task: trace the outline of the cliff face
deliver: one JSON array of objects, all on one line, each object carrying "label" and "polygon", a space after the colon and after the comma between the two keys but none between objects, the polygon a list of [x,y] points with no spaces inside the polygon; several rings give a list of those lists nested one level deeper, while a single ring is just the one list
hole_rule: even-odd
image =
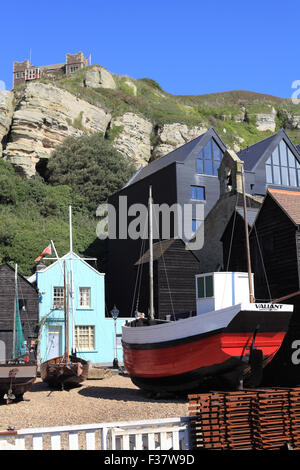
[{"label": "cliff face", "polygon": [[3,144],[4,144],[8,133],[11,126],[14,109],[14,94],[11,92],[3,90],[0,90],[0,155],[2,154]]},{"label": "cliff face", "polygon": [[113,75],[101,66],[91,66],[55,83],[31,82],[22,88],[11,91],[0,91],[0,156],[12,162],[18,171],[29,177],[35,173],[37,163],[50,157],[53,150],[68,136],[77,136],[87,133],[101,132],[112,141],[117,150],[133,161],[137,168],[146,164],[151,160],[162,156],[200,135],[213,125],[226,144],[236,151],[268,136],[281,127],[285,127],[296,144],[300,143],[300,105],[294,105],[288,100],[247,92],[218,93],[214,95],[177,97],[164,92],[157,83],[149,79],[135,80],[129,77],[118,75]]},{"label": "cliff face", "polygon": [[35,166],[40,159],[48,158],[57,145],[61,143],[67,136],[79,135],[85,132],[94,132],[98,131],[105,132],[111,118],[110,114],[101,109],[75,97],[70,93],[52,85],[35,82],[28,85],[13,113],[11,125],[5,149],[3,153],[4,158],[11,161],[17,168],[21,169],[28,176],[35,174]]}]

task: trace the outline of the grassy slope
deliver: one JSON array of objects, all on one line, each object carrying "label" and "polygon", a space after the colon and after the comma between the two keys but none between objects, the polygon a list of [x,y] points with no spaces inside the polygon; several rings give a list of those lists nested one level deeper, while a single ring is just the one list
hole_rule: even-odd
[{"label": "grassy slope", "polygon": [[[282,127],[286,128],[287,132],[295,143],[300,143],[300,129],[293,129],[291,123],[293,115],[300,116],[300,105],[294,105],[291,100],[248,91],[238,90],[202,95],[194,95],[176,96],[163,91],[157,83],[150,79],[141,79],[135,80],[128,77],[113,75],[117,86],[115,90],[99,88],[95,89],[82,87],[85,74],[85,70],[81,70],[71,77],[60,79],[56,85],[95,105],[100,105],[116,116],[128,111],[142,115],[153,123],[155,128],[164,124],[178,122],[191,126],[200,125],[208,127],[214,126],[226,144],[232,147],[234,142],[239,144],[243,148],[271,135],[270,131],[261,132],[257,130],[255,114],[260,113],[270,113],[273,107],[276,112],[276,131]],[[136,97],[126,81],[131,81],[136,86],[137,92]],[[236,117],[245,111],[245,120],[241,122],[236,122]],[[241,145],[238,138],[244,139]],[[287,113],[291,116],[287,120]],[[155,142],[155,134],[152,141]]]}]

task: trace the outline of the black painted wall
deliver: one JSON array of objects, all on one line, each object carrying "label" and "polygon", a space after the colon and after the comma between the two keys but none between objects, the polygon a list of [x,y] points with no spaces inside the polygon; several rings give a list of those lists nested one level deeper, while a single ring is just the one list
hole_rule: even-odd
[{"label": "black painted wall", "polygon": [[[13,332],[14,302],[15,296],[15,271],[9,265],[2,265],[0,268],[0,340],[5,342],[6,348],[6,359],[10,359],[12,356]],[[30,284],[26,279],[19,275],[18,276],[18,295],[20,303],[25,302],[26,306],[26,312],[21,309],[20,314],[25,340],[30,344],[30,339],[36,339],[38,335],[39,309],[39,297],[38,292],[35,287]]]}]

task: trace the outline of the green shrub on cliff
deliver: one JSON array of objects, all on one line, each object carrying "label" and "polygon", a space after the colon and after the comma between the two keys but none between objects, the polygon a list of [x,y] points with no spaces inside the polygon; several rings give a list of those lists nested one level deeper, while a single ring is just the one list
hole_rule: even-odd
[{"label": "green shrub on cliff", "polygon": [[94,215],[98,205],[106,201],[110,195],[122,188],[135,171],[134,166],[112,146],[111,142],[104,138],[102,134],[97,133],[90,136],[72,137],[66,139],[53,153],[48,163],[48,167],[49,175],[48,180],[51,185],[66,185],[73,189],[74,194],[84,197],[86,208]]}]

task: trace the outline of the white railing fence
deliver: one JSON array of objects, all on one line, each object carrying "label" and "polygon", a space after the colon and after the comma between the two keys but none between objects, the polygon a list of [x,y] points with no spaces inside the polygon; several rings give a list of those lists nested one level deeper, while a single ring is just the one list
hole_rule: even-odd
[{"label": "white railing fence", "polygon": [[188,418],[171,418],[167,419],[135,421],[67,426],[30,429],[32,428],[11,431],[0,432],[0,450],[97,450],[189,450],[189,445]]}]

